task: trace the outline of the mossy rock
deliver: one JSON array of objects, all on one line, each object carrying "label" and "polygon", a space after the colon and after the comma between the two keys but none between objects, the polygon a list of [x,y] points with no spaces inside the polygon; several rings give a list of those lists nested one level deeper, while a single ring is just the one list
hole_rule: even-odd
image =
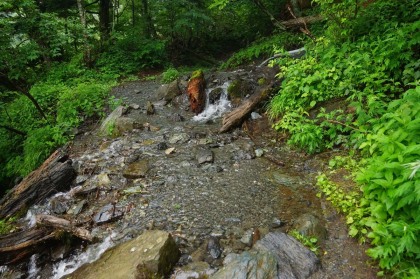
[{"label": "mossy rock", "polygon": [[252,94],[253,90],[253,87],[250,81],[241,79],[235,79],[237,80],[233,80],[227,89],[228,95],[231,100],[240,99],[244,98],[247,94]]}]

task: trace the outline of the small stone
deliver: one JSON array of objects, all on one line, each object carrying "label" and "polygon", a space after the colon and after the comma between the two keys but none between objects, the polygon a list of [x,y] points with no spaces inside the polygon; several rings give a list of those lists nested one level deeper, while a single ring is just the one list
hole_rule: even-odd
[{"label": "small stone", "polygon": [[249,247],[251,247],[253,243],[253,231],[254,230],[250,229],[246,231],[240,240],[242,243]]},{"label": "small stone", "polygon": [[109,178],[107,173],[102,173],[98,175],[97,176],[98,185],[100,186],[108,186],[111,182],[111,180]]},{"label": "small stone", "polygon": [[212,163],[214,160],[214,153],[210,150],[206,149],[202,149],[198,151],[196,155],[196,159],[198,162],[198,164],[208,163]]},{"label": "small stone", "polygon": [[151,115],[155,114],[155,109],[153,103],[152,103],[149,101],[148,100],[146,107],[146,111],[147,115]]},{"label": "small stone", "polygon": [[185,133],[180,133],[182,134],[176,134],[172,136],[169,140],[169,142],[170,144],[183,143],[187,142],[189,140],[189,136]]},{"label": "small stone", "polygon": [[174,154],[175,148],[173,147],[171,148],[169,148],[165,150],[165,154],[168,155],[172,154],[173,152]]},{"label": "small stone", "polygon": [[177,122],[181,122],[185,120],[185,119],[181,114],[177,113],[173,114],[169,117],[172,121]]},{"label": "small stone", "polygon": [[256,112],[252,112],[251,115],[251,119],[254,120],[260,119],[263,117],[261,115]]},{"label": "small stone", "polygon": [[165,142],[162,142],[158,143],[156,147],[158,151],[159,150],[164,150],[168,149],[168,147],[166,143]]},{"label": "small stone", "polygon": [[256,149],[255,152],[256,157],[261,157],[264,153],[263,149]]},{"label": "small stone", "polygon": [[78,215],[82,211],[85,206],[86,204],[87,206],[87,201],[85,200],[83,200],[79,202],[75,205],[70,208],[67,212],[67,214],[72,215]]},{"label": "small stone", "polygon": [[131,164],[126,168],[123,174],[124,177],[130,179],[135,179],[145,177],[150,168],[148,160],[145,159]]},{"label": "small stone", "polygon": [[138,110],[140,107],[140,105],[133,103],[129,105],[129,108],[136,110]]},{"label": "small stone", "polygon": [[94,216],[93,221],[98,225],[106,223],[115,221],[117,219],[121,218],[123,215],[123,211],[114,204],[108,204],[103,207],[102,207],[98,213]]},{"label": "small stone", "polygon": [[207,249],[210,254],[214,259],[218,259],[221,256],[222,252],[222,251],[219,240],[217,237],[212,237],[214,236],[210,237],[207,245]]},{"label": "small stone", "polygon": [[278,228],[284,225],[284,224],[281,220],[277,218],[273,218],[271,225],[272,228]]}]

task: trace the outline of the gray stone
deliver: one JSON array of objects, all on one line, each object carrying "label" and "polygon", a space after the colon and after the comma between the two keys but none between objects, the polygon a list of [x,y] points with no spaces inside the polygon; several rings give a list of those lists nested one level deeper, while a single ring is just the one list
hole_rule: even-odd
[{"label": "gray stone", "polygon": [[73,215],[77,215],[80,214],[85,206],[86,204],[87,206],[87,202],[86,200],[82,200],[75,205],[70,208],[67,212],[67,214]]},{"label": "gray stone", "polygon": [[278,228],[284,225],[284,224],[281,220],[277,218],[273,218],[271,225],[272,228]]},{"label": "gray stone", "polygon": [[176,270],[172,275],[171,278],[174,279],[188,279],[209,278],[207,277],[213,274],[214,274],[215,270],[211,268],[209,264],[205,262],[199,261],[201,262],[193,262]]},{"label": "gray stone", "polygon": [[256,149],[255,152],[256,157],[261,157],[264,153],[263,149]]},{"label": "gray stone", "polygon": [[282,233],[269,233],[261,240],[254,245],[254,248],[241,254],[231,254],[227,255],[224,261],[224,267],[209,278],[214,279],[231,278],[242,279],[264,278],[277,279],[303,279],[308,278],[320,268],[320,263],[317,257],[313,253],[292,237]]},{"label": "gray stone", "polygon": [[253,243],[253,231],[254,230],[250,229],[246,231],[240,240],[242,243],[249,247],[251,247]]},{"label": "gray stone", "polygon": [[260,119],[263,117],[261,115],[256,112],[252,112],[251,115],[251,119],[254,120]]},{"label": "gray stone", "polygon": [[128,132],[132,131],[135,127],[135,120],[131,118],[125,117],[120,117],[115,120],[115,125],[113,130],[112,131],[112,135],[115,136],[119,136],[126,132]]},{"label": "gray stone", "polygon": [[178,81],[176,80],[168,84],[162,85],[157,91],[157,95],[159,100],[163,99],[167,103],[171,102],[173,99],[179,95],[183,94],[182,93],[178,85]]},{"label": "gray stone", "polygon": [[108,204],[104,206],[103,206],[98,213],[94,216],[93,221],[98,225],[100,225],[106,223],[112,222],[122,217],[124,213],[123,212],[123,211],[114,204]]},{"label": "gray stone", "polygon": [[146,231],[141,235],[134,239],[121,244],[108,250],[95,262],[84,265],[66,278],[79,279],[106,279],[110,278],[117,279],[159,278],[167,276],[180,257],[180,253],[173,238],[169,233],[161,231]]},{"label": "gray stone", "polygon": [[217,237],[210,236],[207,246],[207,250],[212,257],[213,259],[217,259],[221,256],[222,252],[222,251],[219,240]]},{"label": "gray stone", "polygon": [[182,134],[176,134],[172,136],[169,140],[169,142],[170,144],[183,143],[187,142],[189,139],[189,138],[188,134],[184,133],[180,133]]},{"label": "gray stone", "polygon": [[125,169],[123,175],[125,178],[132,179],[142,178],[145,177],[150,168],[149,161],[146,159],[140,161],[132,163]]},{"label": "gray stone", "polygon": [[210,104],[214,104],[217,100],[219,100],[221,96],[223,93],[223,89],[219,87],[217,88],[216,88],[210,91],[208,96],[209,98],[209,102]]},{"label": "gray stone", "polygon": [[301,234],[307,236],[307,237],[314,236],[319,240],[321,241],[326,239],[327,237],[327,232],[325,228],[321,223],[320,219],[314,215],[310,213],[307,213],[300,216],[300,217],[295,220],[294,225],[293,227]]},{"label": "gray stone", "polygon": [[211,163],[214,161],[214,154],[211,150],[205,149],[199,149],[196,155],[196,159],[198,163],[198,164]]},{"label": "gray stone", "polygon": [[51,200],[50,201],[50,207],[52,212],[56,214],[63,214],[68,210],[68,206],[66,202],[58,197]]},{"label": "gray stone", "polygon": [[154,106],[152,102],[148,101],[146,105],[146,111],[147,115],[151,115],[155,114],[155,110]]},{"label": "gray stone", "polygon": [[103,121],[99,129],[99,134],[102,135],[107,135],[114,125],[117,118],[122,117],[126,110],[123,106],[119,106]]}]

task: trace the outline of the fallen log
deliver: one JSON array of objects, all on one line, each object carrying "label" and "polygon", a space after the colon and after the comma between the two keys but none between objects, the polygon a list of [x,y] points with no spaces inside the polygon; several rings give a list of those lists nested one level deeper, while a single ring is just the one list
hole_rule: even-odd
[{"label": "fallen log", "polygon": [[289,51],[286,53],[279,53],[265,60],[260,64],[259,63],[258,67],[261,67],[265,65],[270,61],[277,58],[289,56],[292,58],[297,59],[305,55],[306,51],[304,47],[298,49]]},{"label": "fallen log", "polygon": [[46,215],[42,214],[40,215],[36,215],[36,223],[39,225],[45,226],[66,231],[79,238],[87,241],[92,242],[93,238],[91,234],[87,229],[79,227],[74,226],[71,221],[61,218],[56,217],[51,215]]},{"label": "fallen log", "polygon": [[252,111],[259,103],[269,98],[271,94],[270,94],[276,82],[272,82],[272,83],[262,88],[256,93],[253,94],[250,98],[246,100],[238,107],[234,110],[226,114],[223,118],[222,122],[222,126],[219,131],[220,133],[224,133],[237,126],[241,124],[242,122]]},{"label": "fallen log", "polygon": [[64,231],[83,240],[90,242],[94,240],[91,234],[87,229],[75,226],[68,220],[49,215],[37,215],[36,218],[37,227],[32,228],[22,231],[2,236],[0,236],[0,265],[14,264],[23,260],[36,253],[39,253],[51,247],[51,244],[60,243],[58,236],[60,231]]},{"label": "fallen log", "polygon": [[311,16],[301,17],[285,21],[282,21],[281,24],[287,28],[290,28],[296,26],[309,24],[321,21],[324,19],[322,17],[318,15],[319,16]]},{"label": "fallen log", "polygon": [[0,266],[2,265],[13,264],[25,259],[31,255],[38,252],[43,245],[45,248],[45,242],[54,238],[55,235],[53,229],[47,228],[31,228],[33,229],[26,230],[11,234],[0,236]]},{"label": "fallen log", "polygon": [[55,193],[69,189],[72,182],[76,176],[76,172],[72,166],[67,154],[61,150],[57,150],[36,170],[31,173],[25,178],[0,200],[0,219],[7,218],[19,213],[24,213],[28,207],[42,201]]}]

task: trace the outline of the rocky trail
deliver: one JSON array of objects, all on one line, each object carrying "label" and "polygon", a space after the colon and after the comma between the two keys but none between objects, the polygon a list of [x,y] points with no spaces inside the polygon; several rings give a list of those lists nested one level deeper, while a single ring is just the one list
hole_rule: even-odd
[{"label": "rocky trail", "polygon": [[[48,200],[30,208],[22,227],[30,226],[36,214],[50,214],[67,219],[88,229],[97,242],[89,245],[82,241],[73,241],[72,245],[53,245],[47,251],[35,254],[29,261],[13,266],[0,267],[1,278],[60,278],[69,274],[85,263],[94,261],[108,248],[134,239],[146,231],[156,231],[169,233],[180,252],[174,269],[168,271],[171,278],[232,278],[376,278],[374,269],[368,265],[364,247],[348,237],[345,222],[328,204],[316,197],[315,175],[325,167],[331,154],[305,155],[287,147],[279,135],[273,132],[262,108],[253,112],[242,126],[226,133],[219,133],[222,113],[229,110],[254,92],[264,74],[254,71],[238,71],[234,72],[206,74],[208,102],[213,102],[213,106],[207,105],[205,112],[197,116],[190,111],[186,91],[188,76],[167,86],[155,81],[139,81],[127,82],[113,89],[113,93],[124,105],[113,112],[114,119],[79,132],[70,147],[70,157],[77,176],[69,192],[58,193]],[[279,243],[288,243],[287,247],[294,247],[294,241],[283,235],[293,229],[318,238],[319,261],[306,250],[301,252],[308,257],[289,263],[292,276],[279,276],[279,258],[274,259],[261,252],[274,248]],[[236,80],[247,80],[248,84],[237,100],[224,97],[227,86]],[[230,273],[221,267],[236,261],[245,266],[243,273]],[[99,267],[86,267],[67,278],[88,278],[88,274]],[[259,269],[251,264],[255,260],[267,273],[242,277],[231,274],[246,274]],[[314,267],[305,274],[305,266],[299,266],[309,258]],[[117,258],[130,259],[130,253],[120,254],[113,250]],[[172,247],[169,240],[161,245]],[[118,278],[135,278],[128,276]],[[158,237],[166,237],[164,233]],[[274,262],[272,269],[269,264]]]}]

